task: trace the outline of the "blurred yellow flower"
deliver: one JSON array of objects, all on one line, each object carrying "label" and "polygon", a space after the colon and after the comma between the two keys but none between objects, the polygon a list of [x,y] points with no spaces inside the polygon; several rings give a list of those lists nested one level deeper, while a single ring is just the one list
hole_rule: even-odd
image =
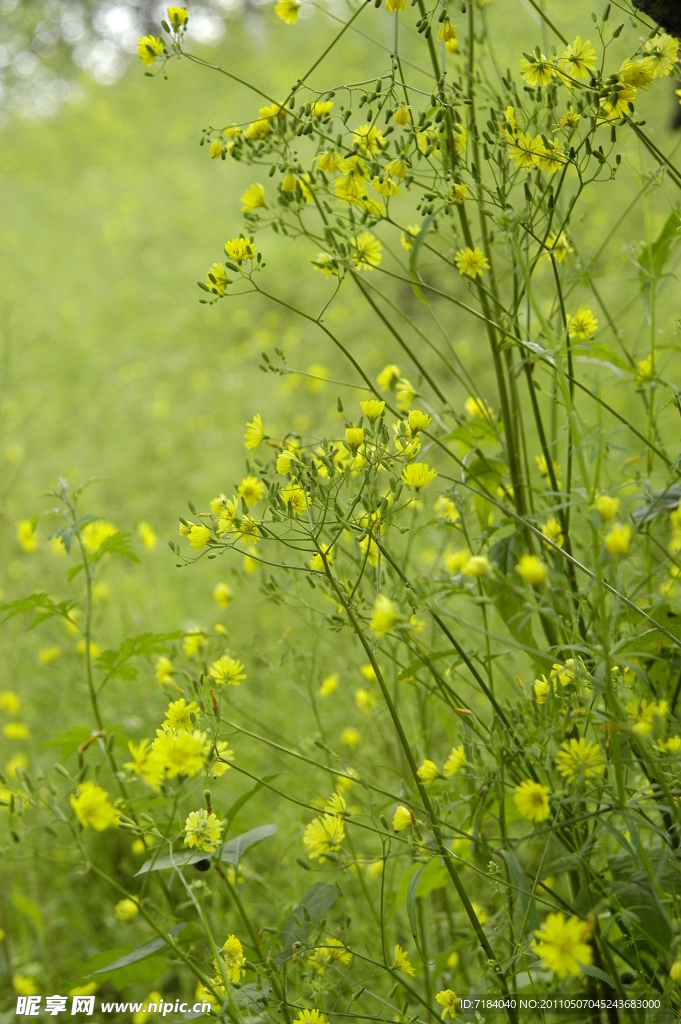
[{"label": "blurred yellow flower", "polygon": [[128,922],[137,916],[139,912],[139,904],[134,900],[130,898],[124,898],[116,903],[114,910],[114,915],[119,921]]},{"label": "blurred yellow flower", "polygon": [[550,816],[549,788],[532,780],[525,780],[515,788],[514,799],[519,812],[523,817],[531,821],[540,822],[545,820]]},{"label": "blurred yellow flower", "polygon": [[296,23],[301,5],[300,0],[278,0],[274,7],[275,13],[285,24],[292,25]]},{"label": "blurred yellow flower", "polygon": [[516,572],[520,575],[522,579],[529,583],[534,587],[539,587],[545,582],[547,575],[547,566],[536,556],[525,553],[520,559],[516,567]]},{"label": "blurred yellow flower", "polygon": [[325,697],[330,695],[335,692],[339,684],[339,677],[335,674],[330,674],[324,678],[321,684],[319,692],[320,697]]},{"label": "blurred yellow flower", "polygon": [[231,603],[232,597],[232,591],[228,584],[224,582],[218,582],[213,589],[213,598],[222,608],[226,608]]},{"label": "blurred yellow flower", "polygon": [[615,523],[606,536],[604,542],[607,551],[614,556],[623,556],[628,552],[630,545],[632,534],[632,529],[629,524]]},{"label": "blurred yellow flower", "polygon": [[248,450],[255,450],[262,442],[266,437],[263,427],[261,416],[259,413],[254,415],[253,419],[247,422],[244,437],[244,447]]},{"label": "blurred yellow flower", "polygon": [[244,192],[241,196],[242,213],[247,213],[259,208],[266,206],[266,196],[264,187],[258,183],[252,183]]},{"label": "blurred yellow flower", "polygon": [[403,805],[399,805],[394,812],[392,824],[393,830],[396,832],[402,831],[416,823],[411,811]]},{"label": "blurred yellow flower", "polygon": [[37,549],[39,545],[39,539],[32,520],[21,520],[17,526],[17,539],[23,551],[27,553],[31,553]]},{"label": "blurred yellow flower", "polygon": [[108,792],[89,780],[81,783],[77,796],[70,796],[70,803],[79,821],[84,828],[91,827],[98,831],[102,831],[118,823],[120,813],[110,804]]},{"label": "blurred yellow flower", "polygon": [[144,547],[152,551],[157,542],[157,535],[151,525],[145,521],[140,521],[137,526],[137,532]]},{"label": "blurred yellow flower", "polygon": [[163,54],[164,48],[160,39],[150,35],[139,37],[137,45],[137,51],[140,58],[145,65],[149,66],[153,64],[159,56]]}]

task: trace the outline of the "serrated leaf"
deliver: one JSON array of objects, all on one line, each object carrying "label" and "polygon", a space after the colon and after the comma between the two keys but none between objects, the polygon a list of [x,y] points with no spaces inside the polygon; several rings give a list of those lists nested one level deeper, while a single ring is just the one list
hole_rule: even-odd
[{"label": "serrated leaf", "polygon": [[130,545],[130,539],[132,534],[120,531],[116,531],[102,542],[95,553],[91,557],[91,562],[96,563],[102,559],[105,555],[110,554],[119,556],[135,563],[139,563],[140,559]]},{"label": "serrated leaf", "polygon": [[71,600],[56,602],[47,594],[43,592],[36,592],[26,597],[10,602],[0,604],[0,615],[3,615],[3,621],[7,621],[15,616],[32,612],[36,613],[27,628],[31,630],[41,622],[55,616],[66,618],[69,612],[74,606],[75,602]]},{"label": "serrated leaf", "polygon": [[[95,666],[112,677],[123,676],[125,672],[124,666],[132,657],[148,656],[162,652],[169,643],[186,635],[181,630],[167,633],[145,633],[127,638],[116,648],[103,651],[96,661]],[[126,678],[134,678],[135,674],[126,676]]]}]

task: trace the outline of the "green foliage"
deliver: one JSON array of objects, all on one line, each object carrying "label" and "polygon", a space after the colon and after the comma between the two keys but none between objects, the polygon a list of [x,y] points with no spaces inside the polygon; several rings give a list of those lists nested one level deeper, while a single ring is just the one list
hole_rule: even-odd
[{"label": "green foliage", "polygon": [[[177,10],[142,60],[169,80],[125,85],[114,130],[101,96],[93,101],[87,146],[79,119],[62,121],[54,172],[101,211],[105,163],[125,159],[137,168],[136,196],[117,194],[113,218],[64,203],[85,243],[68,274],[55,258],[65,221],[33,258],[12,238],[17,266],[2,272],[27,309],[18,361],[28,366],[25,339],[62,306],[7,418],[5,460],[28,474],[7,491],[7,682],[2,684],[4,772],[0,778],[0,841],[8,872],[0,892],[5,1004],[34,984],[101,985],[100,994],[209,1001],[212,1016],[235,1023],[325,1024],[336,1017],[427,1022],[452,1013],[461,994],[500,996],[513,1024],[516,994],[587,993],[590,998],[679,998],[678,836],[681,523],[676,456],[678,325],[672,290],[678,259],[678,169],[644,119],[674,68],[675,41],[632,25],[610,27],[608,6],[581,25],[582,6],[530,5],[539,22],[508,22],[509,3],[353,9],[345,21],[294,25],[298,6],[282,1],[256,71],[239,32],[219,68],[189,48]],[[50,452],[43,465],[17,443],[21,414],[52,379],[61,383],[48,427],[36,414],[27,431]],[[62,476],[45,512],[30,499],[58,453],[71,478],[107,476],[72,492]],[[29,168],[9,236],[41,190],[39,171]],[[203,111],[207,125],[189,162],[187,128]],[[209,265],[192,314],[189,281]],[[295,38],[289,65],[266,60]],[[42,311],[25,300],[44,281]],[[300,68],[309,41],[323,58]],[[126,478],[126,502],[116,499],[116,480]],[[206,255],[224,242],[224,263]],[[18,146],[38,138],[26,127]]]}]

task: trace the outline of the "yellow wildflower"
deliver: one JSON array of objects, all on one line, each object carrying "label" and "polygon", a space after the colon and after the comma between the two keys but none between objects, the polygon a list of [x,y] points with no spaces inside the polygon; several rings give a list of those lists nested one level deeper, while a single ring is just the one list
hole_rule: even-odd
[{"label": "yellow wildflower", "polygon": [[418,776],[424,783],[429,784],[441,777],[441,774],[436,764],[431,760],[425,759],[417,771]]},{"label": "yellow wildflower", "polygon": [[199,810],[191,812],[188,816],[185,823],[185,834],[184,843],[192,848],[212,853],[221,840],[222,826],[214,813],[209,814],[204,807]]},{"label": "yellow wildflower", "polygon": [[238,983],[245,972],[245,959],[242,944],[234,934],[229,934],[220,952],[220,958],[224,966],[228,980],[232,983]]},{"label": "yellow wildflower", "polygon": [[628,718],[633,724],[633,730],[642,735],[646,735],[653,731],[657,719],[662,720],[668,715],[669,707],[667,701],[662,700],[658,703],[653,701],[649,702],[644,698],[639,702],[635,700],[626,703],[625,708]]},{"label": "yellow wildflower", "polygon": [[550,84],[552,77],[552,71],[550,63],[544,55],[540,53],[539,57],[533,55],[532,59],[524,58],[520,59],[520,66],[521,76],[526,83],[532,87],[543,86]]},{"label": "yellow wildflower", "polygon": [[292,25],[296,23],[301,3],[297,0],[278,0],[274,8],[276,14],[285,24]]},{"label": "yellow wildflower", "polygon": [[480,578],[493,572],[493,567],[486,555],[478,555],[476,556],[470,556],[460,570],[464,575],[476,578]]},{"label": "yellow wildflower", "polygon": [[559,773],[571,783],[575,782],[580,779],[600,775],[604,766],[604,762],[600,746],[596,743],[588,742],[583,736],[578,739],[573,738],[563,743],[556,757],[556,766]]},{"label": "yellow wildflower", "polygon": [[338,675],[334,674],[330,674],[324,678],[321,684],[319,692],[320,697],[325,697],[330,695],[335,692],[338,687],[339,683]]},{"label": "yellow wildflower", "polygon": [[319,860],[321,864],[326,860],[326,856],[339,850],[345,836],[343,819],[335,814],[325,814],[312,820],[306,827],[303,837],[303,842],[307,849],[309,858]]},{"label": "yellow wildflower", "polygon": [[379,374],[377,378],[378,387],[384,390],[388,390],[394,388],[397,384],[401,377],[401,373],[399,367],[394,364],[387,364]]},{"label": "yellow wildflower", "polygon": [[187,24],[188,16],[188,11],[186,8],[179,6],[171,6],[167,8],[167,14],[170,22],[176,33]]},{"label": "yellow wildflower", "polygon": [[39,545],[39,539],[32,520],[21,520],[17,526],[17,539],[23,551],[27,553],[31,553],[37,549]]},{"label": "yellow wildflower", "polygon": [[139,914],[139,905],[135,899],[125,898],[116,903],[114,910],[114,914],[117,919],[122,922],[129,922]]},{"label": "yellow wildflower", "polygon": [[242,663],[227,654],[223,654],[219,659],[212,663],[209,669],[209,674],[214,681],[219,685],[232,685],[237,686],[241,684],[247,677]]},{"label": "yellow wildflower", "polygon": [[625,555],[628,552],[632,535],[632,529],[629,524],[615,523],[606,536],[604,542],[605,546],[609,553],[616,557]]},{"label": "yellow wildflower", "polygon": [[138,38],[137,51],[140,58],[145,65],[150,66],[156,61],[156,59],[164,53],[164,48],[160,39],[150,35]]},{"label": "yellow wildflower", "polygon": [[137,526],[137,533],[144,547],[152,551],[157,542],[157,535],[152,526],[147,521],[141,521]]},{"label": "yellow wildflower", "polygon": [[602,522],[607,522],[613,518],[617,512],[620,503],[618,498],[614,498],[607,495],[599,495],[594,502],[594,507],[598,513]]},{"label": "yellow wildflower", "polygon": [[377,153],[386,147],[386,141],[381,131],[373,124],[366,123],[354,129],[353,134],[354,140],[360,150],[366,155]]},{"label": "yellow wildflower", "polygon": [[416,823],[412,811],[403,805],[399,805],[394,812],[392,824],[393,830],[396,832],[402,831]]},{"label": "yellow wildflower", "polygon": [[70,803],[79,821],[84,828],[91,827],[98,831],[102,831],[118,823],[120,813],[110,804],[108,792],[89,780],[82,783],[79,787],[78,794],[70,797]]},{"label": "yellow wildflower", "polygon": [[370,625],[377,637],[385,636],[392,628],[398,620],[398,612],[390,599],[383,594],[379,594],[376,599]]},{"label": "yellow wildflower", "polygon": [[429,467],[426,463],[411,463],[402,470],[402,480],[405,485],[419,492],[436,478],[437,472]]},{"label": "yellow wildflower", "polygon": [[523,579],[534,587],[539,587],[545,582],[547,574],[547,570],[546,566],[537,556],[526,554],[521,557],[519,562],[516,566],[516,571]]},{"label": "yellow wildflower", "polygon": [[666,33],[661,33],[646,42],[645,48],[652,62],[654,78],[670,75],[674,70],[677,61],[680,44],[679,40]]},{"label": "yellow wildflower", "polygon": [[460,771],[466,764],[466,758],[463,746],[452,747],[452,748],[443,768],[443,773],[444,777],[448,778]]},{"label": "yellow wildflower", "polygon": [[598,327],[598,320],[589,309],[582,307],[578,311],[574,316],[567,316],[568,326],[568,331],[570,338],[577,338],[580,340],[586,340],[596,332]]},{"label": "yellow wildflower", "polygon": [[532,780],[525,780],[515,788],[514,801],[520,814],[529,821],[541,822],[547,819],[550,814],[549,788]]},{"label": "yellow wildflower", "polygon": [[410,961],[408,953],[397,943],[394,948],[394,960],[393,969],[411,976],[416,975]]},{"label": "yellow wildflower", "polygon": [[195,775],[203,768],[206,756],[210,749],[210,742],[204,733],[198,730],[193,732],[183,731],[176,732],[169,730],[158,729],[152,745],[152,750],[169,778],[175,778],[182,775],[190,777]]},{"label": "yellow wildflower", "polygon": [[124,763],[124,767],[135,773],[155,791],[159,791],[164,775],[164,765],[152,747],[148,739],[142,739],[136,744],[130,740],[128,744],[128,748],[132,756],[132,761]]},{"label": "yellow wildflower", "polygon": [[533,950],[546,966],[562,979],[569,975],[578,976],[581,971],[581,965],[590,965],[592,961],[592,950],[587,941],[591,931],[590,925],[575,916],[566,919],[562,912],[549,913],[541,929],[535,931],[536,940],[532,944]]},{"label": "yellow wildflower", "polygon": [[371,232],[365,231],[358,236],[352,239],[352,243],[354,251],[354,259],[358,269],[368,271],[373,269],[380,264],[382,256],[382,247],[381,243]]},{"label": "yellow wildflower", "polygon": [[226,582],[218,582],[213,589],[213,597],[220,607],[225,608],[229,605],[232,599],[232,591]]},{"label": "yellow wildflower", "polygon": [[474,280],[478,277],[482,277],[484,271],[490,269],[490,265],[484,253],[477,247],[473,249],[466,247],[467,248],[458,250],[455,256],[455,264],[461,276],[468,276]]},{"label": "yellow wildflower", "polygon": [[173,682],[173,667],[169,658],[165,656],[161,656],[156,660],[155,675],[157,681],[160,685]]},{"label": "yellow wildflower", "polygon": [[343,745],[348,747],[351,749],[355,749],[361,744],[361,735],[357,729],[353,727],[347,727],[340,733],[340,740]]},{"label": "yellow wildflower", "polygon": [[456,1014],[456,1005],[459,1001],[459,997],[450,989],[446,989],[436,993],[435,998],[438,1003],[444,1008],[440,1018],[444,1020],[448,1013],[452,1020]]},{"label": "yellow wildflower", "polygon": [[255,244],[242,236],[225,242],[225,252],[228,258],[235,261],[239,264],[246,260],[251,260],[255,258],[257,250]]}]

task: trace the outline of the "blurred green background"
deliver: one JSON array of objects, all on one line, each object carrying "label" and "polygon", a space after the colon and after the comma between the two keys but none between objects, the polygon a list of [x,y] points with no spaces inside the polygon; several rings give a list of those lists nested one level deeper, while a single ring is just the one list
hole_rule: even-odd
[{"label": "blurred green background", "polygon": [[[83,99],[41,122],[10,118],[0,132],[0,341],[0,587],[6,600],[42,588],[63,597],[81,595],[80,582],[64,583],[65,560],[56,556],[48,543],[49,526],[40,523],[38,550],[25,554],[17,541],[17,525],[51,505],[40,495],[63,475],[72,486],[91,477],[102,478],[86,492],[81,506],[134,533],[140,520],[150,523],[159,539],[153,551],[135,541],[142,565],[111,565],[97,605],[94,637],[103,648],[133,633],[225,625],[230,649],[246,661],[250,682],[236,698],[243,713],[274,737],[288,708],[292,717],[333,664],[342,640],[332,637],[303,664],[286,645],[290,628],[307,637],[294,612],[262,604],[259,573],[247,575],[238,557],[179,571],[165,541],[177,537],[177,520],[191,498],[200,509],[221,491],[231,496],[244,468],[243,429],[256,411],[275,438],[291,428],[317,436],[341,428],[336,395],[350,408],[359,392],[302,377],[262,375],[260,353],[284,349],[289,366],[352,382],[349,371],[317,328],[278,308],[245,298],[202,306],[196,282],[242,227],[239,196],[254,179],[267,185],[267,170],[212,160],[199,144],[201,129],[254,118],[259,102],[246,89],[197,66],[171,64],[168,79],[149,80],[135,61],[121,80],[107,88],[82,79]],[[0,737],[0,766],[20,753],[47,768],[56,757],[44,743],[74,724],[90,726],[76,644],[56,622],[27,634],[22,618],[3,626],[0,644],[0,688],[19,692],[32,735],[21,743]],[[116,940],[100,928],[117,928],[108,906],[96,908],[75,954],[66,938],[76,874],[51,874],[49,852],[42,867],[32,852],[18,851],[1,889],[0,908],[30,953],[33,931],[39,932],[43,951],[58,938],[65,948],[63,976],[76,977],[78,963]],[[226,39],[202,54],[281,97],[329,41],[338,24],[320,10],[290,29],[267,8],[229,19]],[[256,240],[268,263],[267,284],[285,300],[316,311],[332,288],[309,264],[316,254],[303,243],[264,232]],[[412,380],[418,375],[349,286],[329,310],[328,321],[374,376],[385,361],[397,361]],[[386,48],[378,65],[388,67],[393,21],[369,7],[359,27],[314,75],[320,87],[362,80],[376,73],[377,40]],[[582,257],[592,253],[640,189],[645,159],[631,146],[616,188],[590,188],[574,234]],[[127,736],[149,733],[166,705],[148,660],[135,681],[115,684],[104,699],[104,716],[120,727],[121,761]],[[494,33],[494,57],[503,69],[547,36],[521,0],[494,0],[484,11]],[[620,311],[636,273],[628,257],[643,238],[642,204],[636,201],[595,270],[605,296]],[[472,326],[440,311],[468,368],[494,401],[488,356]],[[667,129],[676,100],[664,82],[653,101],[641,100],[652,132],[666,151],[678,143]],[[545,4],[566,31],[590,35],[590,2]],[[631,352],[645,356],[645,319],[640,299],[619,322]],[[239,757],[255,771],[282,767],[271,751],[238,739]],[[39,926],[13,899],[28,889],[46,913]],[[222,579],[230,583],[236,599],[225,612],[212,600],[213,587]],[[652,223],[661,226],[670,209],[664,191],[650,196]],[[301,890],[283,870],[287,858],[267,862],[285,893]],[[672,281],[663,285],[662,321],[667,328],[675,315]],[[299,721],[298,748],[313,751],[310,713]],[[404,308],[421,312],[412,290],[404,285],[393,296]],[[270,798],[252,803],[253,824],[272,814]],[[343,716],[362,720],[349,692]],[[404,27],[406,52],[418,51],[413,31]],[[39,652],[59,646],[63,654],[47,664]],[[467,392],[449,380],[454,403],[462,403]],[[291,787],[306,776],[288,761]],[[289,821],[285,840],[298,843],[298,825]],[[577,272],[574,286],[581,303],[588,294]],[[228,776],[231,795],[250,783]],[[626,33],[618,45],[627,53],[633,36]],[[676,353],[665,350],[662,364],[671,366]],[[619,402],[616,384],[609,400]]]}]

